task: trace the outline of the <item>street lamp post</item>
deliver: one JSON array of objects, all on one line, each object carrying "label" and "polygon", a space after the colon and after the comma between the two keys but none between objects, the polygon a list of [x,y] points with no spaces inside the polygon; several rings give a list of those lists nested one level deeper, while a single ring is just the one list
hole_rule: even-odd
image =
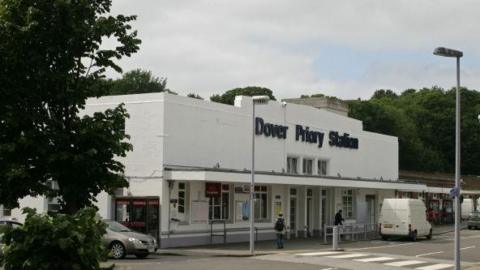
[{"label": "street lamp post", "polygon": [[456,125],[455,132],[456,130],[455,139],[455,195],[455,232],[454,234],[455,244],[454,248],[455,270],[460,270],[460,216],[461,212],[460,197],[461,193],[460,180],[461,175],[460,158],[460,121],[461,123],[460,116],[461,112],[460,103],[460,59],[463,55],[463,52],[455,50],[442,47],[439,47],[434,50],[433,54],[435,55],[447,57],[456,57],[456,74],[457,78],[456,101]]},{"label": "street lamp post", "polygon": [[270,98],[267,96],[253,96],[252,99],[252,155],[251,159],[252,163],[251,168],[251,173],[250,194],[249,203],[250,209],[249,213],[250,231],[250,255],[254,256],[254,240],[255,242],[254,235],[254,199],[255,177],[255,104],[266,104]]}]

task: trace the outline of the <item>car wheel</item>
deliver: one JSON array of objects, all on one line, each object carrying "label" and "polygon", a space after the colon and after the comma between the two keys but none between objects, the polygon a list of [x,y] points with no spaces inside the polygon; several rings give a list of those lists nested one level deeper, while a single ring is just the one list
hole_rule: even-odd
[{"label": "car wheel", "polygon": [[433,239],[432,238],[433,232],[432,234],[432,229],[430,229],[430,231],[428,235],[425,237],[429,240]]},{"label": "car wheel", "polygon": [[468,226],[468,230],[472,230],[472,226]]},{"label": "car wheel", "polygon": [[410,237],[413,242],[417,241],[417,232],[415,231],[411,233],[411,237]]},{"label": "car wheel", "polygon": [[126,256],[126,252],[125,248],[122,243],[118,242],[113,242],[110,246],[110,248],[111,254],[114,259],[121,259],[125,257]]},{"label": "car wheel", "polygon": [[138,253],[140,254],[135,254],[136,257],[140,259],[146,258],[149,254],[150,253]]},{"label": "car wheel", "polygon": [[381,235],[381,239],[384,241],[387,241],[388,239],[389,238],[385,235]]}]

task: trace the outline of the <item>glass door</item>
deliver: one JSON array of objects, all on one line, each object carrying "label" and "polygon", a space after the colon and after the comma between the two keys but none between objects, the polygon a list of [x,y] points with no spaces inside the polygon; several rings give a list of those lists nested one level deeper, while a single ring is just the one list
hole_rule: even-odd
[{"label": "glass door", "polygon": [[153,236],[159,239],[159,201],[158,197],[130,197],[126,198],[115,198],[115,220],[121,223],[131,229],[138,232],[148,234]]}]

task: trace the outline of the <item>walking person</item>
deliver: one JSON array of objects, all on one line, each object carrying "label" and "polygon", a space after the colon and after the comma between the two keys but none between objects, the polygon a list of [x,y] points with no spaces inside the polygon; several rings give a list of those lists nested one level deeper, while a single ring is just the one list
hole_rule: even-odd
[{"label": "walking person", "polygon": [[336,214],[334,220],[334,224],[335,226],[339,226],[343,225],[343,222],[344,220],[342,216],[342,210],[339,210]]},{"label": "walking person", "polygon": [[280,213],[275,223],[274,229],[276,232],[276,240],[277,248],[279,249],[283,249],[284,247],[284,239],[285,221],[282,213]]}]

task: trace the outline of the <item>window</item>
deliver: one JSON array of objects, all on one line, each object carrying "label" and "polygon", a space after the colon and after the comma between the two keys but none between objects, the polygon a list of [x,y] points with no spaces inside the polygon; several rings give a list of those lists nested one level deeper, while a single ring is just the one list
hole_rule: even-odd
[{"label": "window", "polygon": [[178,213],[180,213],[184,214],[185,212],[186,193],[186,185],[187,184],[179,182],[181,183],[178,183]]},{"label": "window", "polygon": [[3,206],[1,206],[2,210],[2,216],[11,216],[11,209],[8,209]]},{"label": "window", "polygon": [[48,198],[47,201],[47,209],[48,213],[58,213],[60,210],[59,198],[57,197],[53,198]]},{"label": "window", "polygon": [[317,170],[318,174],[319,175],[326,176],[327,174],[327,161],[325,160],[318,160],[317,164],[318,164]]},{"label": "window", "polygon": [[[47,198],[47,212],[50,213],[58,213],[60,210],[60,205],[59,201],[60,197],[54,197],[52,198]],[[50,181],[49,184],[52,190],[58,190],[59,188],[58,183],[54,181]]]},{"label": "window", "polygon": [[313,173],[313,159],[303,159],[303,174],[310,175],[314,174]]},{"label": "window", "polygon": [[254,208],[255,220],[264,220],[268,219],[268,190],[267,186],[255,186],[255,191],[254,196],[255,194]]},{"label": "window", "polygon": [[209,202],[209,219],[212,220],[229,220],[230,218],[230,185],[226,184],[222,184],[220,195],[221,196],[216,196],[210,197]]},{"label": "window", "polygon": [[344,217],[348,219],[354,218],[353,207],[353,190],[349,189],[345,190],[343,190],[342,201],[342,206],[344,214]]},{"label": "window", "polygon": [[298,158],[291,157],[287,157],[287,173],[292,174],[297,174],[298,172],[297,167],[298,162]]}]

